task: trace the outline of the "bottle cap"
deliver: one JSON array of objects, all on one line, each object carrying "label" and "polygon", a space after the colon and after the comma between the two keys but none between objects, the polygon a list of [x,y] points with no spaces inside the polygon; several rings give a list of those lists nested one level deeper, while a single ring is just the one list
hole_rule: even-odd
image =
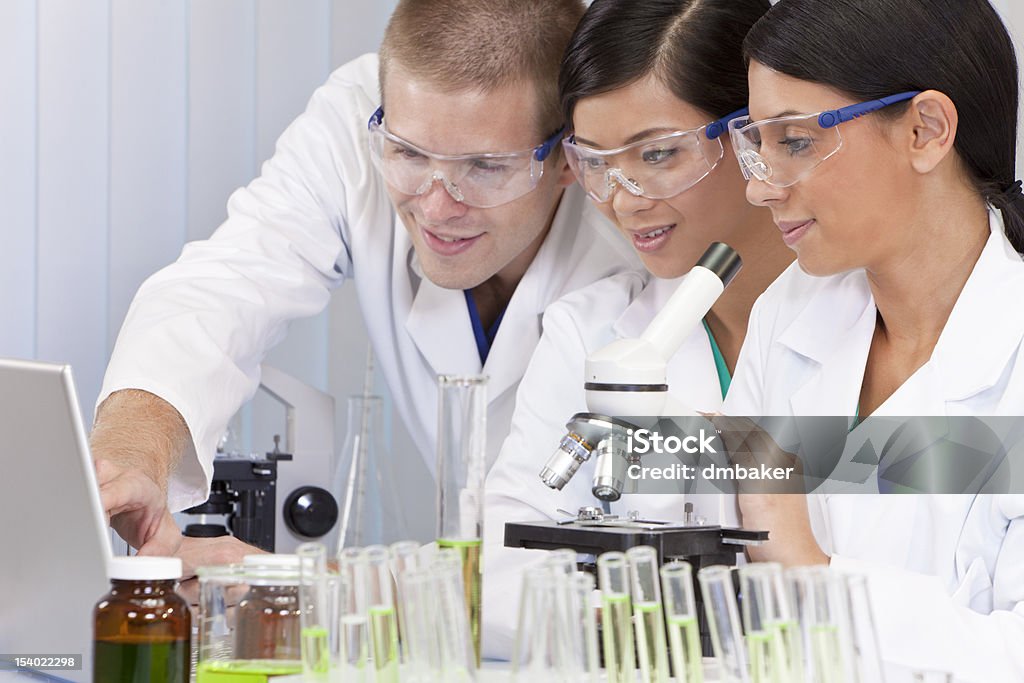
[{"label": "bottle cap", "polygon": [[169,557],[134,556],[130,557],[116,557],[108,559],[107,566],[110,579],[147,581],[164,580],[176,580],[181,578],[183,571],[182,562],[180,558]]}]

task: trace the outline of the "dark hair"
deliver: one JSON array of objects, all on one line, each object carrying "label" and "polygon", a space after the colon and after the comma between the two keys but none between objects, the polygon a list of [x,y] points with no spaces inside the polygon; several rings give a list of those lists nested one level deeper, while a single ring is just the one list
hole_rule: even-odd
[{"label": "dark hair", "polygon": [[[957,108],[959,119],[955,148],[979,194],[1003,212],[1007,237],[1018,252],[1024,251],[1024,202],[1017,193],[1006,192],[1014,184],[1018,102],[1018,69],[1012,41],[996,10],[984,0],[783,0],[761,19],[748,34],[744,46],[745,56],[787,76],[828,86],[864,101],[912,90],[937,90],[948,96]],[[897,116],[905,112],[908,105],[894,105],[878,113],[884,116]]]},{"label": "dark hair", "polygon": [[770,7],[768,0],[594,0],[576,28],[562,61],[559,82],[562,110],[567,124],[571,125],[574,108],[580,99],[608,92],[628,85],[650,74],[656,75],[676,97],[715,117],[721,117],[747,106],[748,96],[747,70],[742,53],[742,39],[750,28]]}]

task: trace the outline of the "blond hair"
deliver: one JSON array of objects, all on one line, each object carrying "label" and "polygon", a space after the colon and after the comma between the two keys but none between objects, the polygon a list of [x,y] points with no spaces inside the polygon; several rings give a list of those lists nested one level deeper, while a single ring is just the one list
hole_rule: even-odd
[{"label": "blond hair", "polygon": [[397,64],[414,78],[421,78],[452,92],[475,90],[486,93],[514,83],[533,84],[538,95],[538,110],[533,114],[539,135],[548,136],[562,125],[558,91],[558,73],[563,52],[585,8],[582,0],[400,0],[390,19],[380,50],[380,83],[382,99],[388,70],[392,64]]}]

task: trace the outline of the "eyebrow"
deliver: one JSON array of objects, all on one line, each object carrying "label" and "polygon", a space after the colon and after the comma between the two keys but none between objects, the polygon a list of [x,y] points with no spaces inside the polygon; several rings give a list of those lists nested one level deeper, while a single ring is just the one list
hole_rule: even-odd
[{"label": "eyebrow", "polygon": [[[681,131],[683,129],[672,127],[656,127],[643,130],[631,136],[619,146],[625,146],[647,138]],[[600,146],[593,142],[575,135],[576,142],[594,148],[600,148]]]}]

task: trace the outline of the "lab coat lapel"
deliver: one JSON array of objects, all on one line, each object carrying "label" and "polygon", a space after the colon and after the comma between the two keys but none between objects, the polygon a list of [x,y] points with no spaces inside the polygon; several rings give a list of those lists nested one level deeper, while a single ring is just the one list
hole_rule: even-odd
[{"label": "lab coat lapel", "polygon": [[926,416],[945,415],[950,412],[949,404],[967,400],[995,386],[1004,372],[1011,356],[1019,347],[1024,327],[1024,308],[1020,303],[1024,295],[1024,271],[1021,267],[1021,258],[1006,239],[1000,213],[990,211],[990,236],[945,325],[929,361],[901,386],[879,409],[878,414],[894,416]]},{"label": "lab coat lapel", "polygon": [[541,336],[541,321],[544,309],[564,293],[558,276],[564,268],[562,260],[572,249],[573,239],[591,239],[585,232],[591,227],[580,223],[585,199],[582,193],[567,190],[563,195],[549,231],[536,255],[514,291],[504,314],[484,367],[484,373],[488,375],[488,397],[493,401],[511,388],[516,387],[524,374]]},{"label": "lab coat lapel", "polygon": [[447,289],[438,286],[422,275],[413,252],[410,267],[419,278],[419,283],[406,324],[407,331],[435,374],[480,375],[481,365],[463,290]]},{"label": "lab coat lapel", "polygon": [[864,370],[876,319],[876,309],[864,272],[854,272],[847,275],[832,288],[822,289],[780,337],[778,342],[814,365],[804,383],[796,388],[790,399],[793,414],[800,416],[824,415],[851,416],[856,411]]}]

